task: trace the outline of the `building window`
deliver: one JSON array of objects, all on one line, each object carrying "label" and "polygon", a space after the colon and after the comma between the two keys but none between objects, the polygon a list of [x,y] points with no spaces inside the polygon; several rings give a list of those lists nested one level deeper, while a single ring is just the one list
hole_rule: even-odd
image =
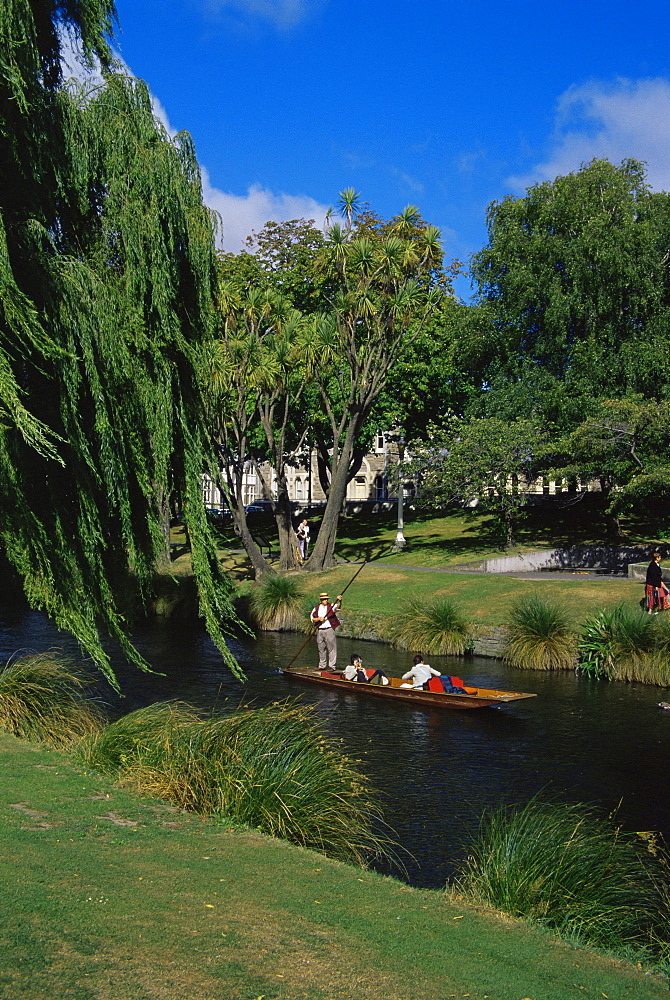
[{"label": "building window", "polygon": [[298,477],[295,481],[295,494],[297,500],[303,500],[303,484],[302,480]]},{"label": "building window", "polygon": [[376,452],[385,452],[385,438],[383,432],[378,432],[376,436]]},{"label": "building window", "polygon": [[367,496],[367,484],[365,476],[360,475],[355,477],[354,481],[355,485],[355,499],[365,499]]}]

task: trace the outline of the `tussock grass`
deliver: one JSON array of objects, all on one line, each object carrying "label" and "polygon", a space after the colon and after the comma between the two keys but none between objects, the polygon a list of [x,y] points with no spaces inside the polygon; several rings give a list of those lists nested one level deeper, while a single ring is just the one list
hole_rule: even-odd
[{"label": "tussock grass", "polygon": [[670,679],[670,670],[668,653],[670,649],[670,631],[666,625],[659,625],[656,618],[636,608],[632,608],[622,604],[614,609],[604,610],[587,618],[583,624],[579,640],[579,658],[578,671],[591,677],[664,684]]},{"label": "tussock grass", "polygon": [[628,945],[657,950],[658,939],[666,939],[670,924],[667,898],[661,877],[662,867],[635,834],[626,834],[586,806],[540,802],[537,798],[517,810],[503,806],[485,815],[456,888],[469,900],[487,904],[512,915],[539,923],[579,942],[615,949]]},{"label": "tussock grass", "polygon": [[576,663],[577,641],[568,615],[562,606],[532,595],[513,604],[505,622],[506,636],[503,651],[504,661],[520,669],[542,670],[573,669]]},{"label": "tussock grass", "polygon": [[55,748],[67,749],[82,739],[98,731],[103,724],[103,715],[97,704],[88,698],[86,690],[93,678],[68,659],[50,650],[46,653],[21,655],[11,659],[0,670],[0,728],[15,736],[46,743]]},{"label": "tussock grass", "polygon": [[412,600],[389,627],[387,637],[396,648],[413,649],[420,649],[429,654],[449,655],[462,655],[471,647],[472,641],[469,623],[463,613],[453,601],[444,599],[426,603],[419,600]]},{"label": "tussock grass", "polygon": [[280,704],[202,720],[187,706],[177,703],[164,703],[135,711],[107,727],[83,751],[84,761],[144,795],[156,796],[187,810],[205,814],[220,814],[269,834],[353,863],[364,864],[366,859],[383,851],[383,839],[373,831],[382,821],[367,780],[336,743],[326,739],[311,710],[298,705]]},{"label": "tussock grass", "polygon": [[304,592],[298,580],[293,577],[272,574],[264,576],[259,584],[251,593],[249,605],[253,619],[260,629],[275,631],[282,631],[299,629],[304,626]]}]

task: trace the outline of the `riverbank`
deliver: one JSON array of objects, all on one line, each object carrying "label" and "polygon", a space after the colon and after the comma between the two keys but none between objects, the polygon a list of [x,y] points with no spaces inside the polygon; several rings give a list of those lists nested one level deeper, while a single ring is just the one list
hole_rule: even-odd
[{"label": "riverbank", "polygon": [[[347,592],[340,617],[342,622],[341,635],[378,641],[386,638],[393,620],[413,599],[428,604],[437,600],[452,600],[472,625],[475,654],[497,656],[503,641],[502,626],[511,607],[517,602],[538,593],[546,600],[564,607],[576,630],[588,615],[623,604],[636,605],[644,591],[639,582],[623,577],[598,577],[579,574],[560,576],[549,573],[532,577],[455,572],[447,569],[429,569],[419,566],[401,566],[372,562],[367,564],[353,585]],[[340,593],[360,566],[346,563],[324,573],[300,577],[300,582],[306,593],[318,594],[321,589],[333,595]]]},{"label": "riverbank", "polygon": [[668,995],[667,981],[625,964],[570,946],[517,922],[450,901],[443,893],[417,889],[264,836],[177,811],[161,802],[137,798],[100,776],[73,765],[64,755],[1,735],[0,846],[3,874],[3,928],[0,952],[0,996],[39,1000],[56,995],[74,1000],[172,1000],[178,996],[196,1000],[430,1000],[466,995],[475,1000],[563,1000],[572,996],[651,999]]}]

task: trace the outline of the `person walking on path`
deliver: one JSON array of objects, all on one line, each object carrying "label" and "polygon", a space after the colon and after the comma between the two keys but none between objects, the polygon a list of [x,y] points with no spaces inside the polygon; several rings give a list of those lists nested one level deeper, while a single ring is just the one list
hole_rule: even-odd
[{"label": "person walking on path", "polygon": [[658,551],[653,553],[653,557],[647,569],[645,584],[645,604],[648,614],[658,614],[660,610],[670,610],[669,592],[662,579],[661,555]]},{"label": "person walking on path", "polygon": [[319,597],[319,602],[313,609],[311,613],[311,621],[316,627],[317,646],[319,653],[318,670],[335,669],[337,656],[337,648],[335,630],[340,624],[335,612],[341,608],[342,594],[337,597],[335,602],[331,604],[327,592],[322,592]]}]

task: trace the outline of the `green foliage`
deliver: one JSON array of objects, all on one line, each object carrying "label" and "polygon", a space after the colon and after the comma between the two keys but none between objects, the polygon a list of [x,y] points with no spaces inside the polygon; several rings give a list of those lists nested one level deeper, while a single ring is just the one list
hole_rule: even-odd
[{"label": "green foliage", "polygon": [[88,699],[86,689],[93,679],[72,662],[53,652],[39,654],[28,654],[14,657],[0,669],[0,728],[18,737],[44,742],[56,748],[66,748],[97,731],[102,725],[102,715],[95,703]]},{"label": "green foliage", "polygon": [[488,212],[489,244],[474,257],[473,273],[483,298],[492,304],[503,364],[512,378],[519,370],[519,359],[525,359],[581,391],[594,384],[652,396],[667,395],[669,357],[663,330],[667,328],[668,279],[664,256],[668,248],[668,194],[650,195],[642,163],[626,159],[619,167],[597,158],[577,172],[529,188],[526,197],[493,203]]},{"label": "green foliage", "polygon": [[251,593],[250,608],[254,619],[261,629],[277,631],[291,630],[302,626],[305,620],[303,612],[304,595],[302,585],[293,577],[272,574],[263,576],[260,582]]},{"label": "green foliage", "polygon": [[638,680],[648,683],[666,683],[670,675],[667,665],[667,652],[670,647],[670,633],[667,628],[660,629],[655,618],[638,609],[623,604],[613,609],[602,611],[587,618],[582,627],[578,645],[579,657],[578,672],[596,678],[626,680]]},{"label": "green foliage", "polygon": [[452,600],[437,600],[427,603],[415,598],[404,609],[399,612],[392,625],[390,638],[395,647],[408,649],[421,650],[429,654],[448,655],[462,655],[471,648],[472,641],[469,623],[463,613]]},{"label": "green foliage", "polygon": [[554,466],[550,473],[552,477],[583,481],[598,480],[605,503],[609,502],[609,512],[616,519],[621,512],[634,512],[646,515],[648,519],[667,523],[665,500],[670,493],[670,473],[659,459],[670,447],[670,411],[666,402],[647,401],[637,396],[621,399],[602,399],[591,405],[592,413],[568,434],[553,441],[546,451]]},{"label": "green foliage", "polygon": [[[269,570],[246,526],[241,498],[244,460],[268,460],[274,471],[278,501],[275,506],[280,542],[280,569],[298,566],[289,515],[286,464],[305,454],[306,435],[315,451],[327,502],[319,534],[305,567],[315,571],[333,564],[337,524],[350,476],[362,459],[371,430],[368,421],[401,352],[418,336],[424,324],[452,293],[443,265],[438,229],[425,223],[412,205],[385,223],[365,211],[359,214],[357,193],[349,188],[341,194],[347,225],[332,225],[325,238],[316,236],[310,226],[297,220],[279,227],[270,225],[249,244],[258,251],[255,260],[222,258],[218,306],[220,339],[211,364],[213,396],[219,386],[223,394],[211,402],[231,494],[236,500],[235,523],[258,576]],[[318,288],[317,303],[306,293]]]},{"label": "green foliage", "polygon": [[518,668],[540,670],[571,669],[575,666],[576,652],[576,637],[573,631],[570,619],[562,607],[534,595],[513,604],[504,623],[506,634],[503,655],[505,661]]},{"label": "green foliage", "polygon": [[[0,493],[12,501],[2,504],[0,535],[32,605],[46,610],[62,628],[71,631],[113,684],[114,679],[99,637],[100,627],[114,637],[136,665],[146,666],[128,639],[120,601],[131,568],[143,598],[150,597],[155,566],[166,558],[170,498],[178,497],[188,527],[202,613],[227,665],[237,670],[222,631],[232,616],[229,585],[219,570],[203,509],[199,477],[213,462],[201,394],[202,354],[213,330],[213,222],[202,202],[199,170],[190,137],[183,132],[172,140],[154,118],[146,86],[108,71],[107,34],[115,11],[112,3],[96,0],[67,5],[22,1],[0,10],[0,89],[5,88],[0,106],[0,278]],[[65,26],[81,36],[86,54],[103,59],[105,84],[89,93],[76,84],[60,88],[59,32]]]},{"label": "green foliage", "polygon": [[662,885],[662,870],[635,834],[626,834],[585,806],[542,802],[536,799],[517,809],[503,806],[485,815],[458,882],[458,889],[469,899],[546,926],[583,943],[614,949],[627,944],[650,948],[660,938],[667,938],[669,923],[668,901]]},{"label": "green foliage", "polygon": [[223,816],[256,827],[264,832],[354,863],[363,864],[370,853],[380,851],[383,842],[371,829],[380,819],[365,776],[359,774],[354,762],[342,754],[340,747],[325,738],[310,709],[283,704],[200,721],[188,706],[172,702],[141,709],[108,726],[82,751],[85,762],[143,793],[160,797],[190,811]]},{"label": "green foliage", "polygon": [[535,475],[539,453],[542,443],[542,433],[535,423],[527,420],[505,421],[492,417],[467,421],[451,416],[438,425],[429,425],[426,440],[411,444],[412,459],[407,470],[408,475],[416,477],[422,502],[440,506],[458,504],[475,506],[483,512],[492,512],[499,522],[502,547],[514,544],[514,518],[526,502],[527,489]]}]

